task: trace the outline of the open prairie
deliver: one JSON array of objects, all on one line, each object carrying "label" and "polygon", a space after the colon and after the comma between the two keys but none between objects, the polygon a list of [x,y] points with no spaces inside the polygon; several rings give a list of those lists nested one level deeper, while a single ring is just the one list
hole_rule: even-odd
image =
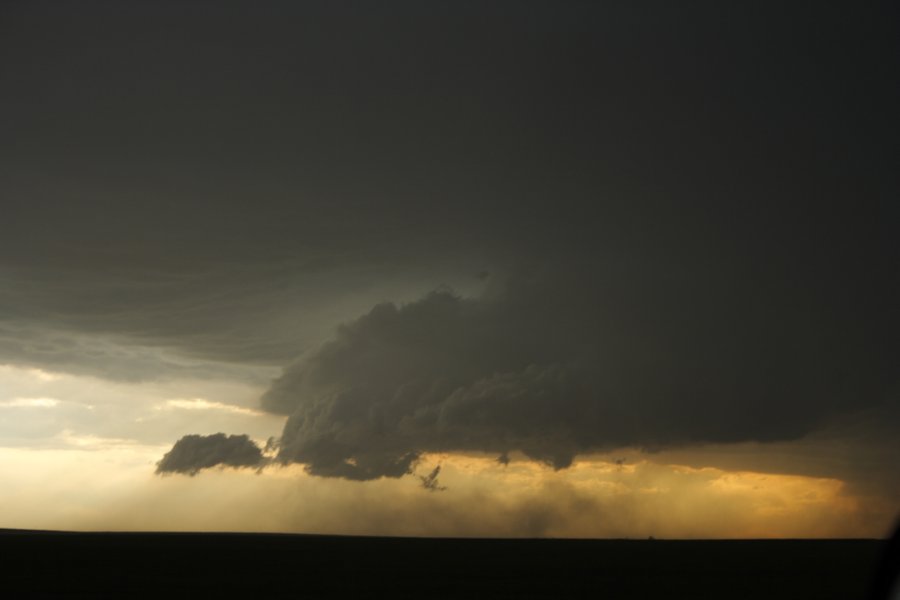
[{"label": "open prairie", "polygon": [[18,597],[211,597],[222,594],[270,598],[444,598],[684,598],[850,599],[866,597],[869,582],[885,543],[873,540],[770,540],[724,541],[379,538],[258,534],[72,533],[10,531],[0,536],[4,586]]}]

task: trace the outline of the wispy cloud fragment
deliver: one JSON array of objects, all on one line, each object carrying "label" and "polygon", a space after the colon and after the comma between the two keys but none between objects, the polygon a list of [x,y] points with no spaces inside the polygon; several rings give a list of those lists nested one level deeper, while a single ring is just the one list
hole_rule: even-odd
[{"label": "wispy cloud fragment", "polygon": [[60,401],[54,398],[46,397],[19,397],[8,400],[0,401],[0,408],[52,408],[58,405]]},{"label": "wispy cloud fragment", "polygon": [[66,429],[57,434],[56,439],[68,446],[86,450],[105,450],[127,448],[134,447],[138,445],[137,441],[132,439],[104,437],[88,434],[79,434],[70,429]]},{"label": "wispy cloud fragment", "polygon": [[156,410],[212,410],[252,416],[262,416],[266,414],[263,412],[244,407],[212,401],[200,398],[192,399],[170,399],[161,404],[156,406]]}]

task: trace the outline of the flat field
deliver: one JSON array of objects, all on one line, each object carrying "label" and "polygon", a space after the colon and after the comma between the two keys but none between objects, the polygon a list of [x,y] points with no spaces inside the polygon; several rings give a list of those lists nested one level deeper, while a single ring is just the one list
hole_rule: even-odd
[{"label": "flat field", "polygon": [[874,540],[762,540],[731,541],[374,538],[306,535],[203,533],[68,533],[7,530],[0,532],[0,571],[4,598],[210,598],[218,596],[257,598],[370,598],[411,599],[448,598],[573,598],[616,599],[723,598],[847,600],[863,599],[886,542]]}]

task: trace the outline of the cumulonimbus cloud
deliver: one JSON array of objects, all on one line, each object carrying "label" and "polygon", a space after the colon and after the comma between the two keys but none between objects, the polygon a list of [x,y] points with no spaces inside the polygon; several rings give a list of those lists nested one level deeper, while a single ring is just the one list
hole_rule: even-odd
[{"label": "cumulonimbus cloud", "polygon": [[[411,470],[422,452],[468,451],[495,452],[502,457],[514,450],[558,468],[566,468],[578,453],[630,445],[653,449],[689,444],[798,439],[837,414],[888,401],[893,378],[874,341],[863,338],[857,346],[841,345],[842,323],[806,316],[786,303],[761,309],[739,296],[690,303],[684,294],[658,298],[604,291],[602,283],[575,280],[567,277],[538,277],[513,283],[482,298],[464,298],[442,290],[407,305],[382,304],[344,326],[318,352],[286,370],[261,400],[265,409],[288,415],[277,459],[305,464],[312,474],[359,479],[401,476]],[[816,335],[817,328],[830,328],[826,336]]]}]

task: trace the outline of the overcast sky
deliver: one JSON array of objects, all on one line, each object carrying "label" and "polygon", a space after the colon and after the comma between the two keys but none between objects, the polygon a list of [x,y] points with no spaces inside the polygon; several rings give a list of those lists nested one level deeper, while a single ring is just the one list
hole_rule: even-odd
[{"label": "overcast sky", "polygon": [[[84,2],[5,2],[0,9],[0,414],[0,451],[9,455],[3,476],[21,487],[1,526],[205,528],[487,535],[641,535],[653,527],[681,536],[802,535],[882,535],[900,507],[900,282],[898,277],[900,53],[897,10],[884,4],[524,2]],[[235,504],[202,522],[192,507],[142,520],[153,498],[232,496]],[[276,488],[283,515],[309,509],[309,494],[338,500],[271,523],[253,516]],[[146,495],[79,497],[76,487],[140,480]],[[789,512],[820,500],[805,530],[752,494],[767,476],[769,500]],[[93,456],[81,479],[42,485],[73,453]],[[678,498],[696,507],[666,525],[652,515]],[[705,506],[720,499],[725,481],[734,515],[713,523]],[[587,527],[572,507],[580,499],[604,515],[603,526]],[[437,508],[455,517],[416,530],[405,523]],[[355,489],[372,495],[368,524],[353,504]],[[479,522],[470,509],[490,501],[498,514]],[[379,507],[401,498],[405,510],[386,518]],[[667,493],[656,506],[641,499],[648,488]],[[253,494],[236,492],[259,470]]]}]

